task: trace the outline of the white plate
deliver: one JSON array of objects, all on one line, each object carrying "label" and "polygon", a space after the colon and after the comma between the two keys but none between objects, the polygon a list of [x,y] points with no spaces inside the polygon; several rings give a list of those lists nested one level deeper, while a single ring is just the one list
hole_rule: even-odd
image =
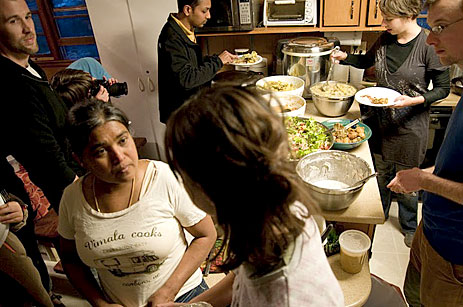
[{"label": "white plate", "polygon": [[[355,95],[355,99],[358,103],[374,107],[387,107],[393,105],[397,103],[393,101],[398,97],[402,94],[398,92],[389,88],[379,87],[369,87],[358,91]],[[361,97],[367,95],[376,98],[388,98],[388,104],[374,104],[366,97]]]},{"label": "white plate", "polygon": [[[234,63],[232,62],[228,63],[231,65],[240,66],[252,66],[260,63],[261,61],[262,63],[263,58],[259,55],[257,55],[257,59],[258,59],[256,62],[252,63]],[[240,55],[239,58],[243,57],[243,55]]]}]

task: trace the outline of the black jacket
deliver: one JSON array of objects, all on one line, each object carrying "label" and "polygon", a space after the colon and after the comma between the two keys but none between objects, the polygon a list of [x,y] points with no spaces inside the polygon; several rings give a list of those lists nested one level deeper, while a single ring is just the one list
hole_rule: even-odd
[{"label": "black jacket", "polygon": [[42,77],[42,79],[37,78],[24,68],[0,55],[0,65],[1,69],[0,80],[1,105],[2,115],[0,126],[3,135],[2,142],[1,159],[5,159],[5,155],[12,155],[28,171],[31,181],[41,188],[52,206],[58,211],[59,204],[64,188],[72,182],[77,174],[82,176],[83,170],[72,158],[70,145],[66,137],[67,114],[68,110],[62,100],[52,91],[45,74],[33,61],[28,62]]},{"label": "black jacket", "polygon": [[158,40],[158,57],[159,69],[158,73],[159,87],[159,99],[160,117],[162,122],[166,122],[171,113],[183,104],[185,100],[198,91],[203,86],[208,85],[218,71],[222,68],[223,64],[219,57],[215,55],[203,58],[200,46],[189,39],[173,18],[169,16],[167,21],[162,30]]}]

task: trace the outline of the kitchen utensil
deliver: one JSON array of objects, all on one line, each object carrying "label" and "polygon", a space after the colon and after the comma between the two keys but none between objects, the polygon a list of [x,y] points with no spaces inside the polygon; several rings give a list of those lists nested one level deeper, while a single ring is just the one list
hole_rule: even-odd
[{"label": "kitchen utensil", "polygon": [[[358,142],[350,143],[346,143],[336,142],[336,139],[332,149],[345,150],[349,150],[355,148],[359,146],[365,142],[371,137],[372,133],[371,129],[365,124],[362,122],[358,122],[357,125],[364,128],[365,138],[362,140]],[[339,123],[345,127],[354,122],[353,120],[352,122],[348,119],[332,119],[322,122],[325,126],[329,128],[332,133],[332,128],[334,124]]]},{"label": "kitchen utensil", "polygon": [[376,172],[374,173],[373,173],[366,177],[358,181],[352,185],[352,187],[356,187],[356,186],[365,184],[368,180],[372,178],[377,176],[379,174]]},{"label": "kitchen utensil", "polygon": [[334,227],[333,224],[328,224],[321,234],[321,239],[322,243],[325,241],[331,231]]},{"label": "kitchen utensil", "polygon": [[451,88],[452,92],[456,94],[461,96],[463,91],[463,78],[461,75],[460,77],[456,77],[451,80]]},{"label": "kitchen utensil", "polygon": [[[344,115],[348,112],[353,103],[354,99],[354,95],[336,98],[327,97],[319,95],[311,91],[312,93],[312,99],[316,108],[322,115],[332,117],[336,117]],[[318,86],[324,86],[328,81],[322,81],[311,86],[311,89]],[[335,83],[338,81],[329,81],[331,83]]]},{"label": "kitchen utensil", "polygon": [[[335,62],[330,59],[331,64],[329,70],[328,75],[326,81],[327,81],[324,85],[325,88],[329,87],[328,86],[328,82],[331,80],[332,76],[333,66],[334,68]],[[340,47],[338,46],[336,46],[332,51],[330,54],[330,57],[332,53],[340,50]]]},{"label": "kitchen utensil", "polygon": [[347,208],[356,200],[363,188],[364,184],[353,187],[352,185],[372,173],[372,171],[368,163],[363,159],[345,151],[330,150],[328,151],[318,151],[307,155],[300,159],[296,167],[296,171],[301,178],[306,182],[306,185],[315,203],[324,210],[339,210]]}]

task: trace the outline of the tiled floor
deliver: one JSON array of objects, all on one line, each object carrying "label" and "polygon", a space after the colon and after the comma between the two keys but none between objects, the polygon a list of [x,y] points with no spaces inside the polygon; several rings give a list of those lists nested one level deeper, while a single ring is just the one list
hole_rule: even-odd
[{"label": "tiled floor", "polygon": [[[377,225],[372,248],[372,256],[370,260],[370,271],[374,274],[393,284],[397,285],[402,289],[409,258],[409,248],[405,246],[403,239],[404,237],[400,231],[400,226],[398,220],[398,210],[397,203],[394,202],[391,207],[390,216],[388,220],[382,225]],[[49,268],[55,286],[56,292],[63,296],[62,300],[65,305],[71,307],[90,306],[85,300],[81,299],[63,275],[52,272],[53,263],[49,263]],[[211,274],[205,278],[210,287],[223,278],[224,274]],[[418,212],[418,219],[421,220],[421,203]]]},{"label": "tiled floor", "polygon": [[[372,256],[370,260],[370,272],[393,284],[397,285],[402,289],[409,258],[409,253],[410,249],[404,244],[404,235],[401,233],[398,218],[398,207],[396,202],[393,202],[391,207],[389,219],[382,225],[377,225],[373,242],[372,251]],[[418,220],[421,220],[421,204],[419,204],[418,213]]]}]

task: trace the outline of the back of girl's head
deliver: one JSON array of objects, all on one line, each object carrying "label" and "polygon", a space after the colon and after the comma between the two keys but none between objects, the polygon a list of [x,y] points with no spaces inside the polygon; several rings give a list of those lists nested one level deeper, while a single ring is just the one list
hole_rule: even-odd
[{"label": "back of girl's head", "polygon": [[380,0],[380,9],[383,13],[391,16],[400,17],[408,17],[414,19],[418,17],[423,8],[423,0]]},{"label": "back of girl's head", "polygon": [[70,109],[74,104],[75,104],[89,97],[89,92],[93,84],[91,75],[85,71],[73,69],[65,69],[60,71],[53,76],[50,81],[50,85],[54,90],[63,100]]},{"label": "back of girl's head", "polygon": [[[229,255],[227,263],[231,269],[252,256],[259,260],[263,267],[278,260],[287,243],[302,231],[303,222],[291,213],[290,206],[298,199],[312,209],[302,182],[295,172],[294,167],[288,159],[288,150],[287,135],[282,118],[273,111],[268,101],[254,90],[229,86],[218,86],[200,92],[172,114],[167,123],[166,140],[167,155],[171,167],[182,173],[186,173],[192,181],[196,182],[215,205],[218,221],[229,235]],[[280,238],[275,233],[287,234]]]},{"label": "back of girl's head", "polygon": [[124,112],[111,104],[101,102],[101,101],[94,98],[89,98],[73,106],[69,112],[68,117],[69,121],[68,138],[71,144],[74,153],[81,157],[84,150],[88,143],[90,135],[94,129],[105,124],[106,122],[113,121],[119,122],[129,129],[130,122]]}]

